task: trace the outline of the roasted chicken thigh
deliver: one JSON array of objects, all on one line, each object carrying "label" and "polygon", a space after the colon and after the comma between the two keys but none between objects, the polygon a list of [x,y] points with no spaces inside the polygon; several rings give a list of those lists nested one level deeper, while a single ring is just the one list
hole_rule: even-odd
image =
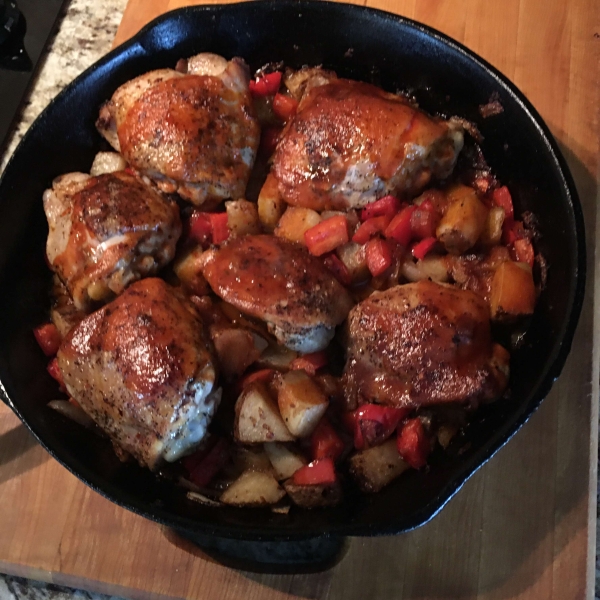
[{"label": "roasted chicken thigh", "polygon": [[304,353],[309,353],[324,349],[334,336],[336,326],[344,321],[352,305],[352,301],[347,291],[338,282],[320,260],[307,254],[301,247],[276,237],[265,235],[252,236],[248,235],[234,239],[220,248],[208,250],[205,254],[202,268],[204,276],[215,293],[244,313],[265,321],[279,342],[291,349]]},{"label": "roasted chicken thigh", "polygon": [[350,403],[374,402],[401,407],[412,407],[448,402],[475,403],[479,401],[496,399],[504,390],[508,381],[508,352],[491,340],[489,306],[482,297],[473,292],[425,280],[415,283],[397,286],[382,292],[376,292],[353,308],[349,315],[348,358],[344,375],[346,395]]},{"label": "roasted chicken thigh", "polygon": [[432,177],[443,178],[451,174],[463,143],[462,127],[456,123],[432,118],[411,105],[403,98],[362,82],[328,78],[320,72],[315,82],[315,76],[303,83],[305,89],[296,114],[288,123],[275,152],[272,172],[277,180],[279,192],[287,203],[320,211],[329,209],[360,208],[387,194],[414,195],[428,183]]},{"label": "roasted chicken thigh", "polygon": [[178,207],[123,170],[92,177],[81,173],[71,173],[58,178],[53,183],[53,187],[44,193],[44,208],[48,222],[47,256],[51,267],[65,283],[77,309],[88,310],[94,301],[104,301],[123,291],[128,284],[142,277],[155,273],[174,258],[176,244],[182,230]]},{"label": "roasted chicken thigh", "polygon": [[227,60],[214,54],[201,54],[184,61],[181,70],[161,69],[144,74],[122,85],[102,108],[97,123],[98,130],[116,150],[120,151],[129,164],[155,181],[164,192],[175,192],[196,205],[213,205],[227,198],[237,199],[243,196],[259,143],[260,133],[248,88],[249,74],[246,64],[240,59]]},{"label": "roasted chicken thigh", "polygon": [[194,448],[204,437],[209,423],[219,403],[221,391],[214,388],[217,375],[212,349],[202,322],[189,302],[181,298],[161,279],[147,278],[132,285],[118,298],[88,316],[72,329],[63,342],[56,357],[68,392],[120,448],[131,454],[143,465],[154,468],[163,460],[173,462]]}]

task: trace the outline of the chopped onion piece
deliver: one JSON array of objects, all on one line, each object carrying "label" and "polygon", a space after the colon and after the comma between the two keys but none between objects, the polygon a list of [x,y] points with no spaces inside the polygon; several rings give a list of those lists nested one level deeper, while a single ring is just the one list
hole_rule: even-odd
[{"label": "chopped onion piece", "polygon": [[79,407],[66,400],[53,400],[48,403],[48,406],[68,418],[85,427],[91,427],[94,425],[94,421]]}]

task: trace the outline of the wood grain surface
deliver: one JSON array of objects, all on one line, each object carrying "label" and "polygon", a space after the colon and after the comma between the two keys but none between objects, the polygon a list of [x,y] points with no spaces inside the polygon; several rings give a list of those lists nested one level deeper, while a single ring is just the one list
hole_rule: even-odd
[{"label": "wood grain surface", "polygon": [[[271,600],[298,598],[330,599],[501,600],[576,600],[593,597],[595,537],[598,374],[598,336],[593,337],[598,294],[593,292],[600,272],[595,264],[600,137],[599,114],[600,3],[595,0],[509,0],[500,3],[487,0],[368,0],[367,5],[395,12],[442,30],[486,58],[520,87],[544,117],[560,145],[575,178],[585,211],[589,256],[589,274],[586,301],[570,359],[547,400],[517,436],[466,484],[440,515],[420,529],[398,537],[350,540],[347,554],[336,567],[316,575],[258,575],[226,568],[160,527],[113,505],[92,491],[54,461],[36,444],[11,411],[0,405],[0,571],[132,598],[262,599]],[[130,0],[115,43],[124,41],[161,12],[191,3],[184,0]]]}]

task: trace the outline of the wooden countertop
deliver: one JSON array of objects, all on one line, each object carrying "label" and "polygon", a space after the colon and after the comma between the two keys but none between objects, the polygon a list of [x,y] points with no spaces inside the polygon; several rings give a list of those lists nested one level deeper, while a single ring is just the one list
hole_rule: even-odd
[{"label": "wooden countertop", "polygon": [[[36,445],[14,415],[0,405],[0,571],[127,597],[246,598],[276,599],[311,598],[486,599],[568,600],[593,597],[594,582],[598,375],[599,356],[592,334],[597,312],[595,262],[600,137],[599,112],[600,3],[594,0],[511,0],[502,3],[483,0],[368,0],[365,4],[416,19],[447,33],[491,62],[520,87],[544,117],[558,141],[575,178],[584,209],[588,236],[589,272],[586,301],[570,359],[547,400],[515,438],[467,483],[439,516],[420,529],[401,536],[372,539],[351,539],[346,556],[336,567],[316,575],[258,575],[226,568],[160,527],[114,505],[87,488]],[[115,42],[123,41],[156,15],[189,2],[182,0],[130,0]]]}]

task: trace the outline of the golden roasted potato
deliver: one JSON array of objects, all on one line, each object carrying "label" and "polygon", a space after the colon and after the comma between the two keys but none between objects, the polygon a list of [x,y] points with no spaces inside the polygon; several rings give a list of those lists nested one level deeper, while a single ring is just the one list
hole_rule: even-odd
[{"label": "golden roasted potato", "polygon": [[264,450],[275,473],[275,477],[280,481],[287,479],[293,475],[297,470],[307,464],[306,459],[296,451],[289,448],[285,445],[277,442],[269,442],[264,444]]},{"label": "golden roasted potato", "polygon": [[263,228],[268,232],[272,232],[275,228],[287,206],[280,194],[279,194],[277,181],[273,175],[269,174],[259,194],[257,203],[258,215]]},{"label": "golden roasted potato", "polygon": [[243,443],[260,443],[276,441],[293,441],[294,437],[287,428],[279,412],[277,405],[264,385],[258,382],[249,385],[242,393],[236,402],[235,409],[234,438]]},{"label": "golden roasted potato", "polygon": [[274,232],[275,236],[280,237],[305,245],[304,233],[309,229],[321,222],[321,216],[315,211],[311,209],[298,207],[288,207],[281,217],[277,226]]},{"label": "golden roasted potato", "polygon": [[371,275],[367,264],[366,251],[366,245],[353,242],[349,242],[340,246],[335,250],[338,257],[345,266],[349,273],[353,284],[358,284],[370,279]]},{"label": "golden roasted potato", "polygon": [[491,315],[493,320],[511,320],[521,316],[531,315],[534,310],[536,298],[536,292],[531,269],[527,264],[507,261],[500,264],[495,271],[491,286],[490,301]]},{"label": "golden roasted potato", "polygon": [[115,152],[98,152],[94,158],[90,171],[90,176],[97,176],[102,174],[115,172],[123,170],[127,167],[127,163],[121,155]]},{"label": "golden roasted potato", "polygon": [[362,491],[367,492],[377,492],[387,485],[410,467],[403,461],[398,452],[395,437],[381,444],[356,453],[349,460],[351,474],[355,479]]},{"label": "golden roasted potato", "polygon": [[234,236],[249,235],[261,233],[261,229],[258,211],[257,204],[243,199],[225,202],[225,207],[227,214],[228,226],[232,235]]},{"label": "golden roasted potato", "polygon": [[210,287],[202,274],[200,267],[201,257],[204,251],[201,246],[197,246],[177,257],[173,265],[173,271],[186,290],[198,296],[203,296],[211,292]]},{"label": "golden roasted potato", "polygon": [[466,186],[459,185],[454,187],[447,193],[450,203],[436,230],[436,236],[449,253],[458,255],[465,252],[476,244],[485,228],[488,210],[479,199],[475,190]]},{"label": "golden roasted potato", "polygon": [[236,469],[239,469],[239,472],[252,471],[259,471],[273,474],[274,472],[271,462],[268,455],[265,451],[264,447],[260,446],[242,446],[235,444],[232,453],[233,462]]},{"label": "golden roasted potato", "polygon": [[340,503],[342,499],[342,487],[338,481],[332,484],[304,485],[295,484],[292,480],[284,481],[284,487],[289,496],[295,504],[304,508],[311,508],[336,505]]},{"label": "golden roasted potato", "polygon": [[298,437],[306,437],[310,435],[327,409],[329,402],[323,391],[313,379],[303,370],[289,371],[282,376],[278,386],[278,404],[281,415],[287,427],[292,434]]},{"label": "golden roasted potato", "polygon": [[283,346],[273,344],[263,352],[257,362],[258,366],[265,368],[271,368],[277,370],[283,370],[291,368],[291,363],[298,357],[298,353]]},{"label": "golden roasted potato", "polygon": [[485,226],[480,239],[481,243],[485,246],[489,247],[497,245],[500,243],[502,236],[503,225],[505,217],[504,209],[500,207],[494,206],[489,211],[487,217]]},{"label": "golden roasted potato", "polygon": [[210,328],[210,335],[213,342],[222,372],[228,380],[241,376],[248,367],[259,358],[263,350],[268,347],[268,342],[255,333],[246,329],[231,326],[215,325]]},{"label": "golden roasted potato", "polygon": [[279,485],[275,478],[271,474],[260,471],[247,470],[223,492],[219,500],[225,504],[237,506],[263,506],[277,503],[280,500],[285,496],[285,492]]}]

